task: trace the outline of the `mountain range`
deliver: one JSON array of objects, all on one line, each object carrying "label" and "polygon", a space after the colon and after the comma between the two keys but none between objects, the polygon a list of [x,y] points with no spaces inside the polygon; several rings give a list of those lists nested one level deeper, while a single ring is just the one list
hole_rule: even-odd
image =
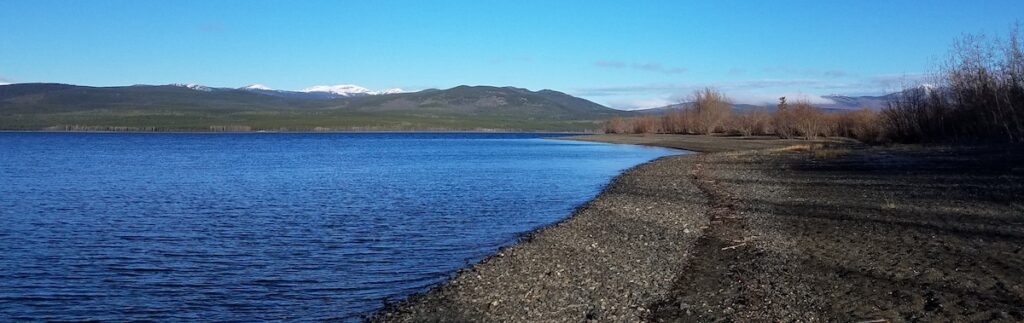
[{"label": "mountain range", "polygon": [[[830,101],[829,103],[821,103],[813,104],[817,107],[828,112],[838,112],[862,109],[880,110],[886,107],[887,103],[900,93],[891,93],[878,96],[859,96],[827,95],[821,97]],[[676,111],[693,105],[693,102],[685,102],[654,108],[636,110],[632,110],[643,115],[660,115],[672,111]],[[760,109],[767,111],[773,111],[778,107],[774,104],[757,105],[749,104],[732,104],[733,111],[750,111]]]},{"label": "mountain range", "polygon": [[380,91],[372,91],[366,88],[356,85],[347,84],[335,85],[319,85],[308,87],[298,91],[276,90],[261,84],[253,84],[239,89],[268,95],[286,97],[314,99],[327,99],[375,95],[404,93],[404,90],[397,88],[387,89]]},{"label": "mountain range", "polygon": [[603,121],[616,116],[629,116],[635,113],[608,108],[596,103],[553,90],[532,91],[516,87],[460,86],[443,90],[433,89],[406,93],[396,89],[375,91],[352,85],[311,87],[298,91],[276,90],[256,84],[237,89],[208,87],[194,84],[144,85],[113,87],[95,87],[48,83],[24,83],[0,86],[0,130],[147,130],[158,131],[273,130],[308,131],[325,130],[469,130],[582,131],[597,129]]},{"label": "mountain range", "polygon": [[[354,85],[314,86],[297,91],[277,90],[258,84],[237,88],[217,88],[194,84],[140,85],[113,87],[96,87],[49,83],[0,84],[0,130],[149,130],[153,131],[270,130],[308,131],[329,130],[495,130],[518,131],[586,131],[598,129],[605,120],[615,117],[662,114],[688,106],[693,103],[682,103],[651,109],[628,111],[612,109],[590,101],[553,90],[533,91],[515,87],[469,86],[408,92],[397,89],[374,91]],[[881,109],[894,94],[879,96],[824,96],[833,103],[818,105],[829,112],[864,108]],[[733,104],[734,110],[775,109],[774,105]]]}]

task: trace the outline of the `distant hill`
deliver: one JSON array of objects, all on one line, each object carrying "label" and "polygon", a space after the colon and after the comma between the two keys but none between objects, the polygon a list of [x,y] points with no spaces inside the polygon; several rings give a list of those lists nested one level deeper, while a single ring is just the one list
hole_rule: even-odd
[{"label": "distant hill", "polygon": [[552,90],[543,90],[535,92],[520,88],[508,87],[474,86],[460,86],[445,90],[432,90],[410,93],[358,97],[337,101],[340,107],[359,112],[401,111],[413,114],[446,115],[461,115],[491,118],[523,118],[533,120],[602,120],[617,116],[631,115],[633,113],[609,108],[590,101]]},{"label": "distant hill", "polygon": [[[693,105],[692,101],[683,103],[673,104],[661,107],[637,110],[632,110],[635,112],[642,115],[662,115],[674,111],[678,111]],[[733,104],[733,111],[749,111],[759,109],[765,109],[767,107],[747,104]]]},{"label": "distant hill", "polygon": [[[342,96],[343,92],[311,91],[279,91],[256,85],[239,89],[211,88],[198,85],[143,85],[116,87],[94,87],[59,84],[32,83],[0,85],[0,129],[17,130],[71,129],[76,130],[143,130],[166,131],[251,130],[529,130],[580,131],[597,129],[604,120],[617,116],[630,116],[636,113],[608,108],[590,101],[551,90],[532,91],[514,87],[462,86],[444,90],[427,90],[409,93],[395,93],[379,92]],[[328,91],[343,91],[351,88],[329,88]]]},{"label": "distant hill", "polygon": [[843,110],[854,110],[866,108],[873,110],[880,110],[886,107],[887,103],[899,93],[892,93],[880,96],[851,96],[833,95],[823,96],[823,98],[833,101],[835,103],[829,104],[824,104],[820,105],[821,108]]},{"label": "distant hill", "polygon": [[[892,93],[880,96],[853,96],[831,95],[823,96],[823,98],[833,101],[833,103],[821,104],[814,104],[819,108],[828,111],[837,112],[862,109],[865,108],[875,110],[880,110],[886,107],[887,103],[900,93]],[[633,111],[642,115],[661,115],[673,111],[677,111],[693,104],[692,102],[686,102],[654,108],[638,110]],[[733,110],[740,112],[761,109],[768,111],[775,111],[776,105],[763,105],[763,106],[747,104],[733,104]]]}]

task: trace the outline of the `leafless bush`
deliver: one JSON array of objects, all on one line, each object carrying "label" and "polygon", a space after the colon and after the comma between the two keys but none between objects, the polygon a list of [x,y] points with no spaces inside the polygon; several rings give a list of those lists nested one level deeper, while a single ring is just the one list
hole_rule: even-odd
[{"label": "leafless bush", "polygon": [[622,134],[629,133],[632,127],[629,125],[630,121],[626,119],[619,117],[615,117],[605,122],[603,129],[605,133],[616,134]]},{"label": "leafless bush", "polygon": [[662,132],[661,123],[662,125],[660,118],[653,116],[645,116],[643,117],[634,118],[632,126],[633,126],[633,133],[658,133]]},{"label": "leafless bush", "polygon": [[939,92],[923,87],[905,89],[890,100],[887,108],[883,110],[881,114],[885,135],[888,140],[899,142],[921,142],[942,140],[952,136],[950,118],[951,112],[949,104]]},{"label": "leafless bush", "polygon": [[827,117],[822,111],[805,100],[801,100],[792,106],[790,113],[792,118],[793,126],[805,139],[814,139],[822,135],[827,135],[827,131],[829,125]]},{"label": "leafless bush", "polygon": [[679,134],[686,134],[690,133],[694,127],[693,124],[693,119],[694,121],[692,110],[688,108],[684,108],[679,110],[666,113],[662,118],[662,127],[664,132]]},{"label": "leafless bush", "polygon": [[761,135],[768,133],[769,124],[771,123],[772,117],[767,111],[762,110],[749,111],[735,114],[726,122],[726,128],[727,132],[733,132],[742,136]]},{"label": "leafless bush", "polygon": [[605,122],[603,129],[604,133],[615,134],[628,134],[651,133],[659,133],[663,131],[661,118],[654,116],[644,116],[642,117],[624,118],[616,117]]},{"label": "leafless bush", "polygon": [[833,114],[827,114],[805,101],[789,105],[782,96],[775,113],[758,112],[738,114],[731,117],[731,105],[725,95],[711,87],[695,92],[692,105],[659,117],[615,118],[604,124],[607,133],[645,133],[660,132],[690,134],[709,134],[720,131],[745,135],[773,133],[782,138],[802,137],[812,139],[821,136],[843,136],[865,141],[923,142],[977,140],[1014,143],[1024,143],[1024,46],[1019,38],[1019,28],[1015,28],[1006,41],[990,41],[984,36],[967,36],[955,43],[948,61],[938,74],[934,85],[907,88],[895,95],[881,113],[865,110]]},{"label": "leafless bush", "polygon": [[694,131],[701,134],[711,134],[721,127],[731,114],[732,106],[724,94],[712,88],[708,87],[698,91],[693,94],[693,102],[692,111],[694,122]]},{"label": "leafless bush", "polygon": [[855,110],[857,111],[844,112],[836,115],[834,123],[835,129],[831,135],[856,139],[862,142],[872,143],[877,142],[881,139],[883,129],[881,124],[879,113],[875,111],[867,109]]},{"label": "leafless bush", "polygon": [[1019,26],[1011,32],[1008,41],[989,40],[983,35],[966,36],[955,43],[948,61],[939,73],[938,88],[917,87],[906,89],[889,103],[888,107],[883,113],[887,137],[897,142],[978,141],[1024,143],[1024,47],[1019,40]]},{"label": "leafless bush", "polygon": [[795,121],[794,116],[786,100],[786,97],[780,97],[779,100],[776,111],[772,117],[774,133],[781,138],[787,139],[795,137],[798,131],[795,126]]}]

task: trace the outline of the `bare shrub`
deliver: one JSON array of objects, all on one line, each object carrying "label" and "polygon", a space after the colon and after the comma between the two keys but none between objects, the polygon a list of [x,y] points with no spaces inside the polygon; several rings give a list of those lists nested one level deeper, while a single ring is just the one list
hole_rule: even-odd
[{"label": "bare shrub", "polygon": [[787,139],[795,137],[797,134],[797,130],[795,127],[794,115],[790,109],[785,97],[779,97],[779,103],[772,119],[774,128],[774,133],[781,138]]},{"label": "bare shrub", "polygon": [[662,132],[661,121],[658,117],[654,116],[645,116],[643,117],[639,117],[632,119],[633,133],[658,133]]},{"label": "bare shrub", "polygon": [[831,135],[856,139],[862,142],[871,143],[877,142],[881,139],[882,133],[882,129],[881,120],[878,112],[868,109],[862,109],[854,111],[844,112],[837,115],[834,122],[835,130]]},{"label": "bare shrub", "polygon": [[905,89],[892,98],[881,114],[882,122],[887,139],[898,142],[920,142],[944,140],[946,138],[951,138],[953,134],[950,121],[951,109],[947,101],[937,91],[933,91],[923,87]]},{"label": "bare shrub", "polygon": [[731,114],[732,106],[724,94],[712,88],[708,87],[702,90],[696,91],[693,95],[693,100],[692,113],[694,121],[694,132],[707,135],[712,133],[719,129]]},{"label": "bare shrub", "polygon": [[734,132],[742,136],[761,135],[766,134],[772,119],[772,116],[766,111],[758,109],[756,110],[739,113],[733,115],[726,124],[727,132]]},{"label": "bare shrub", "polygon": [[605,133],[616,134],[620,134],[629,133],[632,127],[629,125],[630,121],[626,119],[619,117],[615,117],[605,122],[603,129]]},{"label": "bare shrub", "polygon": [[693,120],[692,111],[687,108],[668,112],[662,118],[662,130],[667,133],[684,134],[690,133],[693,128],[692,122]]},{"label": "bare shrub", "polygon": [[989,40],[985,35],[969,35],[955,42],[949,59],[938,75],[938,87],[917,87],[906,89],[890,101],[888,107],[882,114],[887,138],[899,142],[976,141],[1024,143],[1024,47],[1019,40],[1019,26],[1011,32],[1008,41]]},{"label": "bare shrub", "polygon": [[828,124],[826,116],[822,111],[805,100],[801,100],[792,106],[791,111],[788,111],[792,120],[793,126],[805,139],[813,139],[823,135],[827,135]]}]

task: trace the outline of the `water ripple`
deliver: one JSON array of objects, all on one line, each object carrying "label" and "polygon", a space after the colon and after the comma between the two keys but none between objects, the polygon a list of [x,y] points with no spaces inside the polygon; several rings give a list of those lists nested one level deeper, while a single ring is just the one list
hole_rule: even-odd
[{"label": "water ripple", "polygon": [[107,134],[85,133],[0,133],[0,272],[0,320],[182,320],[353,320],[381,307],[385,300],[399,299],[443,281],[457,269],[486,256],[523,233],[565,218],[574,208],[593,197],[608,180],[625,168],[671,153],[666,150],[538,139],[538,134]]}]

